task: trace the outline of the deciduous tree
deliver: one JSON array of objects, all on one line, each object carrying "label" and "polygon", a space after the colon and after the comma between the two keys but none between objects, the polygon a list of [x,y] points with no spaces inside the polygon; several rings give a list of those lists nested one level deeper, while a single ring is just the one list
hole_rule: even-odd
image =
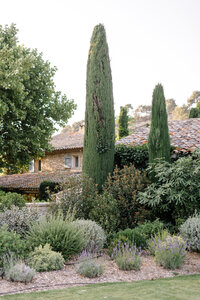
[{"label": "deciduous tree", "polygon": [[6,168],[8,172],[15,172],[27,164],[35,157],[43,155],[44,151],[50,148],[49,143],[50,138],[55,129],[55,123],[63,126],[71,116],[75,107],[73,100],[67,100],[66,96],[55,90],[54,77],[56,71],[56,67],[51,67],[49,62],[44,60],[41,54],[36,49],[32,50],[18,44],[16,27],[13,23],[11,26],[0,27],[0,168]]}]

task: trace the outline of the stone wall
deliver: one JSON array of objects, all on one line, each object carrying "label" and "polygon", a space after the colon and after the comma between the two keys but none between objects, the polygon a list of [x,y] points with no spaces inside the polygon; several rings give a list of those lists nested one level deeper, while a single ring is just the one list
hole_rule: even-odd
[{"label": "stone wall", "polygon": [[34,203],[26,203],[26,207],[30,208],[30,209],[32,208],[36,209],[43,215],[47,214],[49,212],[49,208],[51,204],[52,203],[46,202],[34,202],[36,203],[32,202]]},{"label": "stone wall", "polygon": [[[65,170],[70,168],[65,167],[65,159],[67,156],[71,156],[72,158],[72,165],[71,170],[77,171],[81,171],[82,169],[82,158],[83,150],[81,149],[79,150],[71,150],[55,151],[51,153],[48,153],[44,156],[46,157],[41,158],[41,170],[39,171],[46,172],[52,171]],[[39,160],[35,160],[34,163],[34,172],[38,172],[39,170]],[[75,162],[77,156],[78,158],[78,167],[75,166]]]}]

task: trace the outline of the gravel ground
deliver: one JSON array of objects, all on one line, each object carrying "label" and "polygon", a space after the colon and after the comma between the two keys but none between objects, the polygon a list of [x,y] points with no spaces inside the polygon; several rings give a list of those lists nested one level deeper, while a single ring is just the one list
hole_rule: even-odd
[{"label": "gravel ground", "polygon": [[47,272],[36,273],[36,274],[32,282],[27,284],[12,282],[10,282],[4,279],[0,279],[0,295],[8,293],[12,294],[16,293],[37,291],[55,289],[63,288],[71,286],[87,284],[101,283],[110,282],[122,282],[124,281],[129,282],[141,280],[153,280],[158,278],[162,278],[171,277],[179,275],[184,275],[200,273],[200,253],[188,253],[184,265],[180,269],[172,270],[167,270],[163,268],[156,265],[154,257],[147,255],[142,255],[142,266],[140,271],[123,271],[119,270],[116,264],[106,255],[103,257],[97,259],[101,261],[104,267],[104,273],[100,277],[92,279],[86,278],[81,276],[76,272],[75,265],[65,265],[63,269],[64,270]]}]

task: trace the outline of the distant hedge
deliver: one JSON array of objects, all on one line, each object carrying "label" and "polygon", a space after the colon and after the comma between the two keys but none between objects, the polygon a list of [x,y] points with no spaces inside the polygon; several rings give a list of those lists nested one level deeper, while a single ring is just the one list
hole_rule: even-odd
[{"label": "distant hedge", "polygon": [[[128,145],[119,144],[115,146],[115,154],[114,163],[121,169],[125,165],[130,166],[130,164],[133,164],[137,169],[144,170],[147,168],[149,160],[148,151],[148,144],[145,144],[136,146],[132,146]],[[178,152],[174,154],[175,147],[171,146],[171,162],[175,162],[178,158],[183,157],[190,155],[191,155],[191,152]]]},{"label": "distant hedge", "polygon": [[144,144],[140,146],[130,146],[120,144],[115,146],[115,158],[114,163],[120,168],[121,168],[125,165],[130,166],[130,164],[132,164],[138,169],[142,170],[147,168],[148,162],[148,148],[147,144]]}]

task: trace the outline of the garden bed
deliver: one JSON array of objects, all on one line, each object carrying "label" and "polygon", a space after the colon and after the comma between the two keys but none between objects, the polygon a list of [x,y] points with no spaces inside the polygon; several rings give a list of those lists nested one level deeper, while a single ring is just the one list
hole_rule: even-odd
[{"label": "garden bed", "polygon": [[161,278],[171,277],[179,275],[184,275],[200,273],[200,253],[188,253],[184,265],[180,269],[172,270],[167,270],[163,268],[156,265],[154,257],[144,254],[142,256],[142,266],[140,271],[121,271],[113,261],[106,255],[102,257],[98,258],[102,262],[104,267],[104,271],[103,275],[97,278],[90,279],[81,276],[77,273],[75,269],[75,265],[71,264],[65,265],[62,271],[56,271],[37,273],[32,282],[27,284],[22,283],[10,282],[0,278],[0,295],[6,293],[13,293],[46,290],[62,288],[69,286],[81,285],[88,284],[96,283],[115,282],[121,282],[125,281],[128,282],[142,280],[152,280],[156,279]]}]

